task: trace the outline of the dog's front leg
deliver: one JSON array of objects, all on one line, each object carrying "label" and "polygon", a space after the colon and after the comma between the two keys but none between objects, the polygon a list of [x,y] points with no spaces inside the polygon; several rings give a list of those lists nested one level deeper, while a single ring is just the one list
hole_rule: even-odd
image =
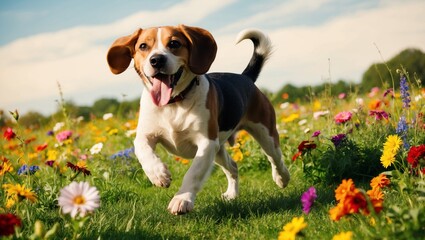
[{"label": "dog's front leg", "polygon": [[190,211],[194,208],[194,203],[196,196],[197,192],[201,189],[203,182],[206,180],[210,173],[213,165],[215,155],[219,148],[218,140],[203,139],[205,140],[198,141],[198,149],[191,165],[189,169],[183,178],[183,182],[179,190],[173,198],[169,204],[168,209],[172,214],[176,215],[180,214],[184,214]]},{"label": "dog's front leg", "polygon": [[134,141],[135,153],[145,173],[151,182],[155,185],[159,187],[169,187],[171,182],[171,174],[167,167],[154,152],[156,141],[155,139],[151,139],[143,134],[138,133]]}]

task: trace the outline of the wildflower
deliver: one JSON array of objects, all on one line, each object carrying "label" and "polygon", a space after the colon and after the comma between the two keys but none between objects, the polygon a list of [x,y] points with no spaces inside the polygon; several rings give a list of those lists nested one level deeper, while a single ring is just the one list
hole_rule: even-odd
[{"label": "wildflower", "polygon": [[81,173],[81,171],[84,175],[85,176],[91,175],[91,173],[87,168],[85,161],[77,161],[79,162],[75,165],[70,162],[67,162],[67,167],[68,167],[73,171],[77,173]]},{"label": "wildflower", "polygon": [[309,151],[314,149],[318,146],[313,142],[315,141],[303,141],[299,144],[298,148],[298,152],[293,156],[292,160],[295,161],[297,157],[298,157],[307,151]]},{"label": "wildflower", "polygon": [[72,135],[72,131],[68,130],[64,130],[66,131],[63,131],[57,134],[56,137],[57,141],[60,142],[64,142],[64,141],[69,139],[69,137],[70,139]]},{"label": "wildflower", "polygon": [[47,153],[47,159],[50,160],[57,160],[58,152],[55,150],[48,150]]},{"label": "wildflower", "polygon": [[17,185],[9,184],[3,184],[3,186],[1,186],[5,189],[7,197],[7,198],[11,198],[16,201],[21,201],[19,200],[27,199],[32,202],[34,202],[37,200],[37,196],[36,195],[30,188],[26,188],[24,185],[16,184]]},{"label": "wildflower", "polygon": [[385,111],[381,110],[370,110],[369,112],[369,116],[371,116],[375,117],[375,120],[381,120],[383,119],[388,120],[389,116]]},{"label": "wildflower", "polygon": [[37,152],[40,152],[44,150],[48,147],[48,144],[46,143],[43,144],[36,147],[36,149]]},{"label": "wildflower", "polygon": [[112,118],[113,117],[113,113],[107,113],[103,115],[103,120],[105,120],[105,121]]},{"label": "wildflower", "polygon": [[339,99],[345,99],[346,97],[346,93],[340,93],[338,96]]},{"label": "wildflower", "polygon": [[62,213],[67,214],[69,213],[72,218],[76,218],[77,214],[81,217],[84,217],[87,213],[91,213],[100,206],[100,198],[99,193],[96,187],[92,187],[86,182],[74,182],[60,190],[60,195],[58,199],[58,204],[62,209]]},{"label": "wildflower", "polygon": [[300,116],[300,115],[296,113],[293,113],[287,117],[283,118],[282,121],[286,123],[291,122],[299,118]]},{"label": "wildflower", "polygon": [[394,92],[392,88],[387,89],[384,93],[383,96],[384,97],[386,97],[389,93],[393,98],[394,96]]},{"label": "wildflower", "polygon": [[2,213],[4,214],[0,214],[0,236],[9,236],[14,234],[15,232],[15,227],[21,227],[22,225],[20,218],[13,214],[9,213]]},{"label": "wildflower", "polygon": [[320,132],[322,131],[319,130],[315,131],[312,135],[312,137],[317,137],[322,133]]},{"label": "wildflower", "polygon": [[9,141],[14,138],[16,137],[16,135],[12,128],[8,127],[5,131],[3,135],[6,140]]},{"label": "wildflower", "polygon": [[302,194],[301,199],[302,204],[304,213],[307,214],[309,213],[314,202],[317,197],[316,190],[314,187],[310,187],[307,191]]},{"label": "wildflower", "polygon": [[313,113],[313,118],[316,120],[323,116],[328,115],[330,113],[329,110],[325,110],[327,111],[318,111]]},{"label": "wildflower", "polygon": [[39,166],[38,166],[35,165],[27,167],[29,166],[25,164],[19,168],[17,173],[19,174],[17,175],[31,175],[35,173],[35,172],[39,170]]},{"label": "wildflower", "polygon": [[369,109],[374,110],[376,110],[381,106],[382,102],[381,100],[377,99],[373,100],[369,103],[368,107],[369,105]]},{"label": "wildflower", "polygon": [[118,133],[118,129],[114,128],[115,129],[112,129],[108,131],[108,135],[116,135]]},{"label": "wildflower", "polygon": [[[416,146],[412,146],[409,150],[407,157],[407,160],[410,165],[414,168],[417,168],[419,164],[420,165],[424,166],[425,164],[425,144],[421,144],[423,145]],[[425,167],[423,167],[422,170],[423,173],[425,171]]]},{"label": "wildflower", "polygon": [[375,177],[371,180],[370,185],[373,189],[376,188],[382,188],[388,186],[390,184],[390,180],[387,178],[385,174],[380,174],[379,176]]},{"label": "wildflower", "polygon": [[56,132],[60,130],[61,128],[65,126],[65,123],[63,122],[58,122],[58,124],[57,122],[53,128],[53,131]]},{"label": "wildflower", "polygon": [[130,155],[134,153],[134,147],[132,147],[127,149],[126,149],[118,152],[110,156],[112,157],[109,158],[114,159],[119,158],[123,158],[128,159],[132,157]]},{"label": "wildflower", "polygon": [[403,75],[401,75],[400,82],[400,91],[403,104],[403,108],[409,108],[410,106],[410,101],[411,101],[409,92],[408,91],[409,89],[406,77]]},{"label": "wildflower", "polygon": [[401,116],[399,121],[397,125],[396,132],[396,133],[400,135],[403,141],[404,148],[407,149],[409,148],[409,144],[407,138],[408,124],[407,126],[406,118],[403,116]]},{"label": "wildflower", "polygon": [[374,87],[370,90],[372,91],[367,95],[370,97],[374,97],[380,90],[380,88],[378,87]]},{"label": "wildflower", "polygon": [[191,162],[187,159],[176,156],[174,156],[174,159],[179,162],[180,162],[185,165],[189,164]]},{"label": "wildflower", "polygon": [[304,218],[302,217],[294,217],[290,223],[288,223],[283,227],[281,232],[279,233],[278,240],[295,239],[295,238],[303,229],[307,227],[307,223],[304,222]]},{"label": "wildflower", "polygon": [[348,111],[343,111],[341,112],[336,115],[335,115],[334,119],[337,124],[345,123],[346,122],[350,120],[352,116],[352,113]]},{"label": "wildflower", "polygon": [[4,157],[2,157],[0,163],[0,176],[2,176],[8,172],[12,172],[13,171],[13,167],[8,159]]},{"label": "wildflower", "polygon": [[346,139],[346,134],[338,134],[334,136],[331,139],[331,140],[336,148],[338,146]]},{"label": "wildflower", "polygon": [[92,146],[92,149],[91,147],[90,152],[92,155],[100,153],[103,147],[103,143],[101,142],[99,143],[98,143]]},{"label": "wildflower", "polygon": [[355,101],[357,105],[362,106],[364,105],[364,101],[363,98],[356,98]]},{"label": "wildflower", "polygon": [[348,180],[343,179],[342,182],[335,191],[335,197],[337,201],[339,201],[343,200],[348,193],[354,191],[355,187],[354,183],[352,179],[348,179]]},{"label": "wildflower", "polygon": [[349,231],[345,232],[342,232],[338,234],[333,236],[332,240],[351,240],[353,236],[353,232]]},{"label": "wildflower", "polygon": [[390,166],[394,163],[395,159],[395,155],[396,155],[400,147],[402,142],[399,136],[397,135],[391,135],[389,136],[388,136],[386,141],[384,145],[383,153],[380,159],[382,165],[386,168]]}]

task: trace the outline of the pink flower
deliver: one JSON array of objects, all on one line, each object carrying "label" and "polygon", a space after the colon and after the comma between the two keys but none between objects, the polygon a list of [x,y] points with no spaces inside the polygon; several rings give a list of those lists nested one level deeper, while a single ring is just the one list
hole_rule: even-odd
[{"label": "pink flower", "polygon": [[56,139],[60,142],[62,142],[70,138],[71,138],[72,134],[72,131],[68,130],[64,130],[66,131],[63,131],[59,133],[56,135]]},{"label": "pink flower", "polygon": [[384,119],[388,120],[389,116],[385,111],[381,110],[373,110],[369,111],[369,116],[371,116],[375,117],[375,120],[380,120]]},{"label": "pink flower", "polygon": [[348,111],[344,111],[342,112],[341,112],[336,115],[335,115],[334,119],[337,124],[344,123],[350,120],[352,116],[352,113]]}]

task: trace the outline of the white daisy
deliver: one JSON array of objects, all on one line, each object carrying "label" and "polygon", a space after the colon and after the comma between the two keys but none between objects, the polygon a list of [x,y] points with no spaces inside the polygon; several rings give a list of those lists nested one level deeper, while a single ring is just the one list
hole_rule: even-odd
[{"label": "white daisy", "polygon": [[101,143],[98,143],[92,146],[92,149],[91,147],[90,152],[92,155],[100,153],[100,151],[101,151],[103,147],[103,143],[99,142]]},{"label": "white daisy", "polygon": [[100,206],[100,199],[99,192],[96,187],[92,187],[86,182],[74,182],[60,190],[60,195],[58,199],[58,204],[62,209],[62,213],[66,214],[70,213],[71,217],[74,218],[79,214],[79,216],[84,217],[88,213],[92,212]]}]

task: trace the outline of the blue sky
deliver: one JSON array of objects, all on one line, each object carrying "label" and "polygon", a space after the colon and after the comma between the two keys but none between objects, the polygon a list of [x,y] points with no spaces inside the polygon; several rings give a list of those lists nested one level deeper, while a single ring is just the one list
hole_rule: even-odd
[{"label": "blue sky", "polygon": [[[132,33],[137,27],[184,24],[202,27],[208,30],[214,35],[219,46],[218,55],[210,71],[223,71],[240,72],[248,62],[252,49],[249,41],[235,45],[234,40],[238,32],[246,28],[259,28],[269,35],[274,45],[274,54],[266,66],[257,84],[261,87],[274,91],[287,83],[298,85],[314,85],[342,79],[358,82],[366,68],[375,62],[390,58],[408,46],[425,50],[425,0],[392,1],[320,0],[313,1],[283,0],[227,0],[205,1],[193,0],[131,1],[91,1],[1,0],[0,5],[0,109],[11,110],[16,108],[22,112],[34,110],[47,114],[56,111],[58,95],[57,82],[61,85],[65,98],[79,104],[89,104],[101,97],[109,97],[133,99],[141,93],[142,85],[131,67],[121,75],[114,75],[109,72],[105,59],[108,48],[116,38]],[[376,47],[382,52],[382,57]]]}]

